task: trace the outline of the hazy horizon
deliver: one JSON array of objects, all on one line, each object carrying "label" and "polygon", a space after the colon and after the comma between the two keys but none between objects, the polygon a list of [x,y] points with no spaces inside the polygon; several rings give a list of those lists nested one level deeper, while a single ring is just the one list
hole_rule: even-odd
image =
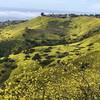
[{"label": "hazy horizon", "polygon": [[87,14],[91,13],[93,14],[98,13],[99,15],[100,11],[100,0],[73,0],[75,1],[71,0],[47,0],[49,1],[45,0],[17,0],[18,1],[10,0],[0,0],[0,21],[9,20],[24,19],[28,19],[33,18],[39,16],[41,12],[50,13],[70,13],[68,12],[73,13],[89,13]]}]

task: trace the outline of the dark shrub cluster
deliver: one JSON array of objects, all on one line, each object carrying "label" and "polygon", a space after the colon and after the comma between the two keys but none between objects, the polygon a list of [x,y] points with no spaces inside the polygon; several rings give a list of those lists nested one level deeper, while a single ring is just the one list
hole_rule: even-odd
[{"label": "dark shrub cluster", "polygon": [[24,50],[23,53],[27,54],[35,52],[35,49],[33,48],[29,48],[31,49]]},{"label": "dark shrub cluster", "polygon": [[41,57],[39,53],[37,53],[34,55],[35,56],[31,58],[34,60],[40,61],[41,59]]},{"label": "dark shrub cluster", "polygon": [[17,64],[13,62],[14,63],[10,62],[5,62],[4,65],[5,68],[9,68],[14,69],[17,67]]},{"label": "dark shrub cluster", "polygon": [[7,57],[2,58],[4,59],[0,59],[0,63],[7,62],[12,62],[12,63],[16,61],[12,59]]},{"label": "dark shrub cluster", "polygon": [[42,66],[46,66],[50,64],[53,60],[47,59],[43,59],[45,60],[41,60],[40,63]]},{"label": "dark shrub cluster", "polygon": [[25,55],[25,60],[29,59],[30,57],[30,55],[28,54]]},{"label": "dark shrub cluster", "polygon": [[5,68],[9,68],[13,69],[17,67],[15,60],[12,59],[7,57],[4,57],[4,58],[0,60],[0,63],[3,63],[4,67]]},{"label": "dark shrub cluster", "polygon": [[47,47],[49,48],[43,49],[43,52],[51,52],[52,47]]},{"label": "dark shrub cluster", "polygon": [[57,52],[57,56],[55,57],[60,58],[61,58],[65,57],[69,55],[69,52],[63,52],[65,53]]},{"label": "dark shrub cluster", "polygon": [[81,69],[83,70],[91,66],[90,65],[88,62],[82,62],[80,66]]}]

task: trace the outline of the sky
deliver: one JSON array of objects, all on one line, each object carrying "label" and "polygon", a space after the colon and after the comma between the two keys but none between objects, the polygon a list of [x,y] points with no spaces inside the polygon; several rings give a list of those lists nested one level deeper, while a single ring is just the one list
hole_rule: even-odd
[{"label": "sky", "polygon": [[12,9],[21,9],[19,10],[23,9],[36,10],[40,10],[40,11],[44,10],[49,11],[68,11],[83,12],[98,12],[99,14],[100,10],[100,0],[0,0],[0,8],[10,9],[14,10]]},{"label": "sky", "polygon": [[100,15],[100,0],[0,0],[0,21],[13,20],[18,20],[29,19],[34,18],[38,16],[40,16],[41,11],[42,12],[55,13],[84,13],[88,14],[93,13],[93,14],[97,13],[97,14],[99,13]]}]

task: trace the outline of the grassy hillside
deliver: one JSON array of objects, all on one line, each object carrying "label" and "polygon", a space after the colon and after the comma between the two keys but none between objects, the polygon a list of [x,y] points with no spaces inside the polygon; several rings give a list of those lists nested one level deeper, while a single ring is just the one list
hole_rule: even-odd
[{"label": "grassy hillside", "polygon": [[0,29],[0,99],[3,100],[9,100],[7,99],[14,100],[99,100],[100,98],[100,19],[92,17],[86,17],[82,17],[68,18],[64,19],[62,18],[42,17],[38,17],[29,21],[22,23],[5,27],[2,29]]}]

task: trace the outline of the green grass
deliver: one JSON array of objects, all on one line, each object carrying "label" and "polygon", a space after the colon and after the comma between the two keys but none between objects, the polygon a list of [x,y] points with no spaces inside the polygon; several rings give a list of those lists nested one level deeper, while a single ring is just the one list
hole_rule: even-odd
[{"label": "green grass", "polygon": [[[80,17],[69,19],[54,18],[46,17],[38,17],[29,21],[20,24],[7,26],[3,29],[1,29],[0,40],[0,50],[1,54],[0,61],[0,71],[1,73],[4,68],[6,72],[7,73],[3,73],[0,77],[0,81],[2,82],[0,90],[0,99],[8,100],[9,97],[12,100],[21,100],[19,99],[26,100],[68,100],[87,100],[99,100],[100,96],[99,91],[100,91],[99,86],[100,88],[100,33],[99,29],[100,25],[100,18],[86,17],[82,16],[84,17]],[[49,40],[50,44],[43,44],[44,39],[45,40]],[[33,46],[34,39],[36,43],[40,43],[41,44],[37,46]],[[65,41],[69,42],[66,44],[60,41],[63,39]],[[31,31],[27,32],[25,30],[27,26],[30,30]],[[10,66],[5,69],[5,68],[5,63],[9,65]],[[9,59],[15,61],[13,62],[9,61]],[[23,37],[23,34],[25,34],[25,37]],[[28,42],[24,41],[28,39]],[[7,61],[4,59],[8,59]]]}]

